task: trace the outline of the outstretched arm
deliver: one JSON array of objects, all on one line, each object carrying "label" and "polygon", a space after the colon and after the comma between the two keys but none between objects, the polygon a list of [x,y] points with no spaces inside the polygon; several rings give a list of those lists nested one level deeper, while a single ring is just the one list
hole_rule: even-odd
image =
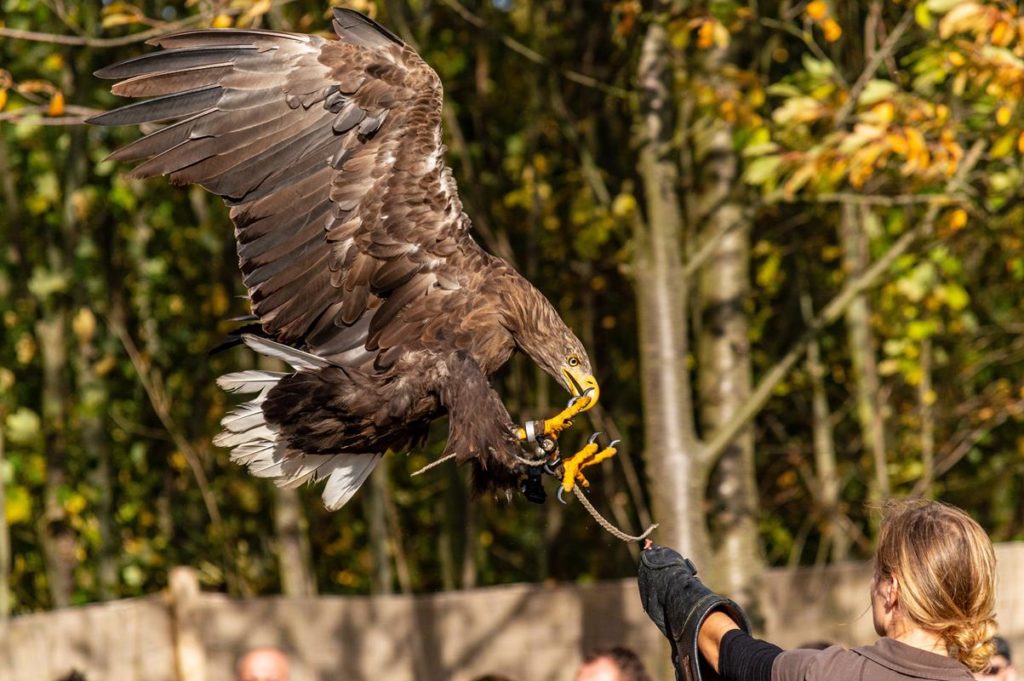
[{"label": "outstretched arm", "polygon": [[770,681],[774,660],[782,651],[776,646],[753,638],[749,635],[750,625],[743,610],[735,603],[709,590],[697,577],[694,565],[672,549],[650,545],[641,554],[638,582],[643,606],[648,615],[671,642],[677,678],[698,681],[721,678],[727,681]]},{"label": "outstretched arm", "polygon": [[722,612],[712,612],[704,622],[698,634],[698,647],[701,654],[708,663],[715,671],[720,673],[720,652],[723,639],[728,632],[740,630],[739,626],[729,616]]}]

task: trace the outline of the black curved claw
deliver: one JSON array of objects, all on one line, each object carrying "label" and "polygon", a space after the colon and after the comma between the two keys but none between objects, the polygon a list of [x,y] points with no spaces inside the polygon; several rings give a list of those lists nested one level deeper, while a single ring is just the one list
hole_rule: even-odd
[{"label": "black curved claw", "polygon": [[593,393],[594,389],[592,388],[588,388],[579,395],[574,396],[569,399],[567,403],[567,407],[571,407],[578,401],[584,397],[589,396]]}]

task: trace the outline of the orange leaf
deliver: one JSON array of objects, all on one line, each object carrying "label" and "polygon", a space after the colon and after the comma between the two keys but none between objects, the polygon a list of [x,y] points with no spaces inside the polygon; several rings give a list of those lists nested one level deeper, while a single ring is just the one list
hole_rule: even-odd
[{"label": "orange leaf", "polygon": [[[7,101],[8,95],[6,89],[0,89],[0,111],[2,111]],[[1024,136],[1021,137],[1024,139]]]},{"label": "orange leaf", "polygon": [[836,42],[842,36],[842,30],[839,24],[833,19],[829,18],[824,21],[822,25],[823,34],[827,42]]},{"label": "orange leaf", "polygon": [[949,224],[950,230],[954,232],[960,230],[967,224],[968,216],[965,210],[961,208],[958,208],[951,213],[949,220]]},{"label": "orange leaf", "polygon": [[813,21],[818,22],[825,18],[828,14],[828,8],[826,3],[822,0],[814,0],[807,4],[806,11],[808,17]]},{"label": "orange leaf", "polygon": [[65,102],[64,95],[60,92],[56,92],[51,98],[48,109],[48,115],[54,117],[63,115],[65,111]]},{"label": "orange leaf", "polygon": [[211,23],[212,28],[228,28],[232,26],[232,19],[229,15],[225,14],[220,14],[215,17]]},{"label": "orange leaf", "polygon": [[708,49],[714,44],[714,21],[709,20],[702,23],[698,32],[698,47],[701,49]]}]

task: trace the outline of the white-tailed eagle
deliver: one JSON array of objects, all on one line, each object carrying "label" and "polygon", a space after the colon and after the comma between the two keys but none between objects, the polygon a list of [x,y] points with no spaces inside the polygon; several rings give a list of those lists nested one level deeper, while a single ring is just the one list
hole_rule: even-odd
[{"label": "white-tailed eagle", "polygon": [[[187,31],[151,40],[162,49],[101,70],[95,75],[116,80],[114,94],[145,99],[90,119],[100,125],[169,124],[112,153],[113,160],[142,161],[131,173],[138,178],[166,174],[174,184],[196,183],[225,199],[234,225],[241,272],[261,332],[242,336],[253,351],[285,360],[294,372],[242,371],[220,377],[223,389],[252,396],[224,417],[217,444],[230,448],[232,460],[284,486],[326,479],[323,501],[330,510],[346,504],[387,450],[400,450],[421,442],[431,421],[447,414],[450,420],[446,453],[472,465],[477,489],[505,491],[521,486],[526,477],[523,444],[542,431],[552,438],[598,399],[599,391],[586,350],[542,294],[506,262],[482,250],[473,238],[441,141],[442,87],[437,74],[402,40],[359,13],[338,9],[333,15],[338,40],[274,31],[224,29]],[[488,380],[519,349],[579,399],[531,432],[515,425]],[[563,487],[571,490],[581,466],[615,453],[592,444],[566,463]]]}]

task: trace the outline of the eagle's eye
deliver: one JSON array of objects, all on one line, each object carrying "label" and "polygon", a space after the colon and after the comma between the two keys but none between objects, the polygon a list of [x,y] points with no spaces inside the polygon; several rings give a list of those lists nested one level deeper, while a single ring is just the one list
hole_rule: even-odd
[{"label": "eagle's eye", "polygon": [[573,355],[568,358],[567,362],[570,367],[575,367],[579,366],[580,362],[579,357]]}]

